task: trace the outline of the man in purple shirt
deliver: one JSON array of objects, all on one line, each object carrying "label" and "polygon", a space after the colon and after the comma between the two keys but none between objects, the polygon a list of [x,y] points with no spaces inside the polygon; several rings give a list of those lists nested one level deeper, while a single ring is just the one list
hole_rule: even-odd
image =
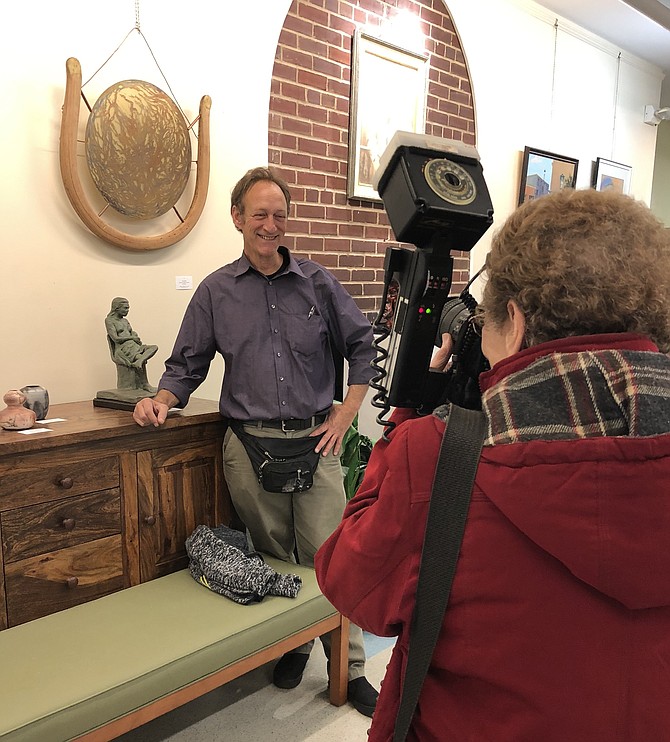
[{"label": "man in purple shirt", "polygon": [[[223,417],[243,424],[244,431],[259,438],[315,438],[315,450],[321,454],[311,489],[291,494],[266,492],[259,483],[243,445],[229,427],[224,442],[224,472],[234,506],[248,530],[255,549],[291,562],[297,553],[299,563],[312,566],[315,552],[338,525],[346,502],[339,459],[343,438],[360,408],[374,372],[369,363],[374,359],[372,327],[334,276],[311,260],[293,257],[282,244],[290,205],[289,187],[268,168],[255,168],[246,173],[231,192],[231,215],[236,228],[243,236],[243,256],[203,279],[190,302],[156,395],[138,402],[133,417],[140,426],[163,424],[171,407],[185,405],[207,374],[215,353],[223,355],[225,367],[219,406]],[[372,717],[378,694],[365,677],[365,655],[361,629],[350,627],[348,698],[358,711]],[[299,684],[312,647],[309,643],[286,655],[276,665],[273,678],[276,686],[291,689]],[[348,390],[341,404],[333,404],[335,373],[331,347],[348,360]],[[330,649],[324,636],[327,655]]]}]

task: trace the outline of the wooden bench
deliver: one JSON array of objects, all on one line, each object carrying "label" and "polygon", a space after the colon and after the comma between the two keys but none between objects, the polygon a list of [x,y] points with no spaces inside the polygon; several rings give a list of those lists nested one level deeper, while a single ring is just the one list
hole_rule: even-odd
[{"label": "wooden bench", "polygon": [[312,569],[267,558],[267,563],[277,571],[298,573],[304,582],[297,598],[267,597],[259,603],[242,606],[197,584],[186,569],[0,632],[0,741],[5,742],[85,740],[92,742],[110,740],[161,715],[325,633],[331,632],[330,702],[338,707],[347,700],[348,622],[330,604],[320,592]]}]

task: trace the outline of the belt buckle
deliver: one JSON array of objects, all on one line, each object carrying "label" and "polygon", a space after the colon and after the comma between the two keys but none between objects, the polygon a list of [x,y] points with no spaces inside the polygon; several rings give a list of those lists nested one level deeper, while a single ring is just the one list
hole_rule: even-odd
[{"label": "belt buckle", "polygon": [[282,419],[281,422],[281,428],[282,432],[289,432],[290,430],[290,428],[286,428],[285,426],[287,422],[287,421]]}]

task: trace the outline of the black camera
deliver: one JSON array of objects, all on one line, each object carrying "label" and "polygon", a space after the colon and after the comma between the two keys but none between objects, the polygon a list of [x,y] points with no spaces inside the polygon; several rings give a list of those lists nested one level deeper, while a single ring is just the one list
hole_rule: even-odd
[{"label": "black camera", "polygon": [[445,374],[446,378],[443,383],[443,395],[436,400],[438,405],[448,401],[468,409],[481,409],[481,400],[478,380],[480,373],[490,368],[481,348],[481,336],[475,316],[477,303],[468,290],[471,281],[463,292],[457,297],[448,298],[443,308],[435,344],[441,346],[443,333],[449,333],[453,342],[451,363]]},{"label": "black camera", "polygon": [[[477,303],[466,289],[459,297],[449,296],[453,272],[452,250],[470,251],[493,222],[493,209],[476,149],[463,143],[426,135],[396,131],[382,157],[373,183],[383,201],[397,241],[415,245],[387,248],[385,260],[385,289],[379,314],[374,324],[376,359],[373,365],[378,374],[370,384],[377,392],[371,404],[384,410],[376,419],[381,425],[390,426],[382,417],[394,406],[415,408],[420,414],[429,414],[438,405],[448,400],[462,406],[474,408],[480,406],[477,378],[486,365],[472,318]],[[440,345],[445,330],[455,339],[451,366],[446,373],[431,371],[430,364],[435,345]]]}]

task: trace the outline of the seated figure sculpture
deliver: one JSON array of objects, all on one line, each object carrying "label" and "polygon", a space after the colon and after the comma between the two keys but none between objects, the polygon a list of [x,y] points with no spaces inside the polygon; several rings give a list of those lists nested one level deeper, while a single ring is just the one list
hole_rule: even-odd
[{"label": "seated figure sculpture", "polygon": [[[101,400],[105,401],[105,406],[123,406],[133,404],[143,397],[155,394],[156,388],[150,385],[147,377],[146,362],[157,353],[158,346],[144,344],[139,336],[132,328],[127,318],[130,308],[129,301],[123,297],[117,297],[112,300],[110,311],[105,319],[106,334],[111,357],[117,367],[117,389],[99,391],[94,404],[102,404]],[[108,404],[109,400],[121,402],[114,405]]]}]

